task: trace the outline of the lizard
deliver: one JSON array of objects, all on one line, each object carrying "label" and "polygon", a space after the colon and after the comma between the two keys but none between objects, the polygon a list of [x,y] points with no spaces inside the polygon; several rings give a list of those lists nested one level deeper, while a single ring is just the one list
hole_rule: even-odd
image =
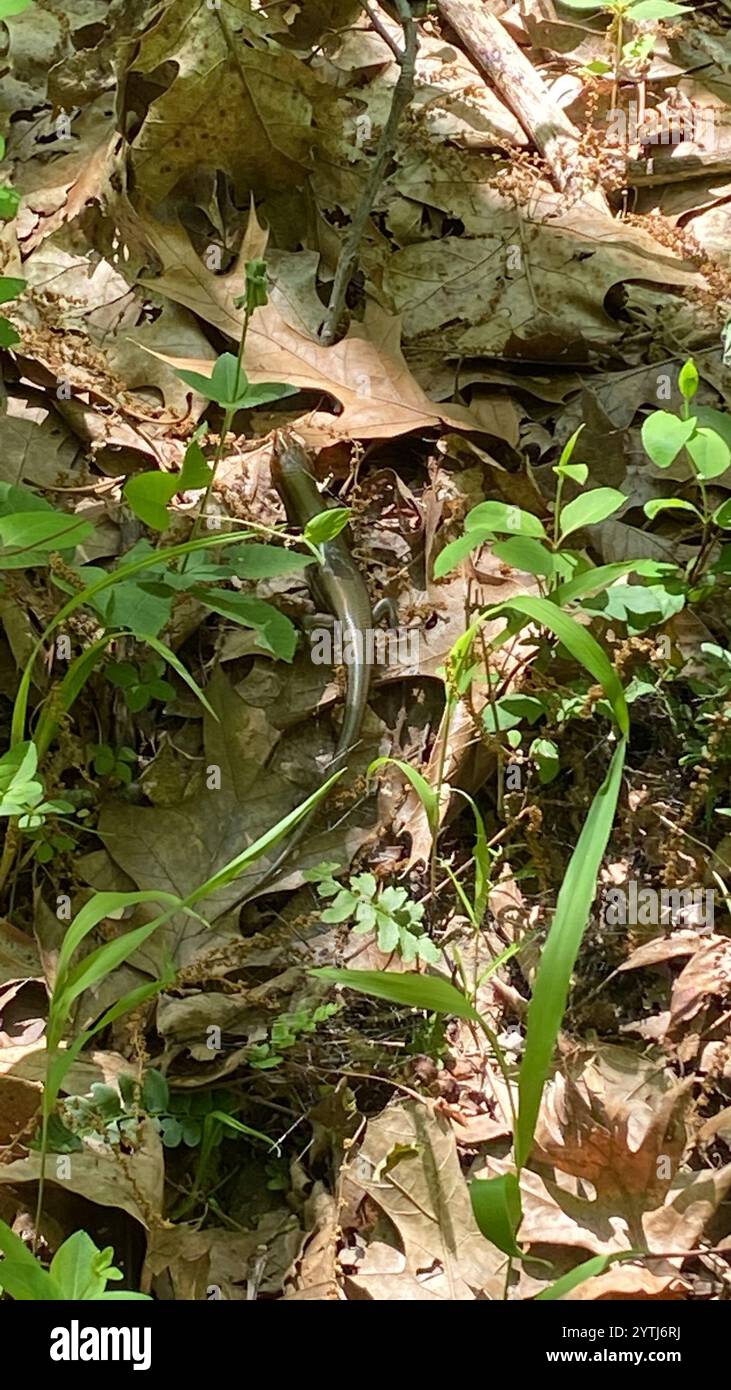
[{"label": "lizard", "polygon": [[[328,776],[346,766],[348,755],[358,741],[368,698],[372,673],[372,642],[366,640],[368,633],[383,616],[394,616],[391,599],[382,599],[373,607],[364,580],[351,554],[343,532],[320,545],[320,563],[310,567],[309,586],[317,604],[341,625],[344,649],[355,654],[355,659],[348,665],[344,716],[334,756],[328,768]],[[304,528],[307,523],[327,509],[327,504],[317,485],[306,450],[296,439],[279,434],[275,436],[272,466],[272,481],[285,509],[289,524]],[[310,826],[315,812],[314,807],[288,838],[276,858],[243,901],[256,894],[277,875]]]}]

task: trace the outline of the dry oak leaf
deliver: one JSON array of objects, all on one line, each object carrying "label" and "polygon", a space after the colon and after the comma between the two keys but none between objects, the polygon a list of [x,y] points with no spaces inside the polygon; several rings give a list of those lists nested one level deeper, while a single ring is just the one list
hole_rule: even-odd
[{"label": "dry oak leaf", "polygon": [[[307,332],[299,317],[296,303],[279,295],[255,313],[247,334],[245,365],[251,381],[279,381],[334,397],[343,407],[339,415],[321,410],[310,412],[297,426],[307,443],[330,443],[343,438],[390,438],[413,430],[446,425],[459,429],[482,430],[479,421],[464,407],[434,403],[425,394],[410,373],[400,349],[400,322],[371,307],[363,324],[353,324],[347,336],[333,347],[324,347]],[[200,260],[183,230],[147,219],[136,227],[162,263],[162,275],[145,282],[148,288],[183,305],[235,341],[240,337],[244,313],[234,305],[244,286],[246,248],[227,275],[214,275]],[[211,362],[163,356],[163,360],[183,369],[210,374]],[[132,223],[127,208],[126,221]]]},{"label": "dry oak leaf", "polygon": [[544,1094],[536,1135],[536,1158],[578,1178],[592,1182],[599,1199],[612,1195],[613,1201],[624,1201],[629,1207],[641,1193],[648,1200],[659,1200],[669,1187],[672,1174],[677,1170],[686,1144],[685,1111],[693,1078],[676,1084],[658,1063],[619,1046],[604,1046],[598,1051],[580,1049],[564,1058],[563,1073],[557,1073]]},{"label": "dry oak leaf", "polygon": [[605,309],[606,296],[614,285],[631,280],[686,286],[697,282],[698,276],[656,244],[630,236],[617,237],[617,223],[599,218],[587,228],[538,225],[496,208],[490,235],[476,238],[452,237],[410,245],[390,256],[383,274],[384,307],[403,316],[405,340],[466,355],[498,355],[584,360],[588,344],[607,345],[620,338],[622,330]]},{"label": "dry oak leaf", "polygon": [[348,1178],[384,1212],[394,1229],[395,1270],[372,1272],[369,1262],[349,1281],[360,1295],[371,1298],[397,1297],[400,1279],[412,1289],[406,1297],[470,1300],[482,1293],[495,1300],[502,1295],[504,1256],[484,1239],[476,1224],[451,1125],[432,1105],[410,1101],[394,1103],[368,1125],[364,1142],[346,1171]]},{"label": "dry oak leaf", "polygon": [[285,189],[303,180],[310,162],[316,116],[326,126],[336,99],[331,89],[317,80],[306,65],[269,38],[265,16],[253,14],[247,0],[227,0],[223,17],[205,0],[175,0],[160,11],[141,40],[130,65],[130,73],[150,76],[163,65],[176,64],[177,74],[149,106],[144,121],[132,144],[131,158],[135,187],[154,204],[165,198],[185,176],[209,168],[228,173],[241,194],[251,188]]},{"label": "dry oak leaf", "polygon": [[[696,1248],[709,1222],[726,1197],[731,1185],[731,1163],[722,1169],[677,1173],[668,1189],[655,1207],[651,1196],[646,1203],[641,1194],[630,1194],[621,1208],[615,1191],[606,1199],[592,1200],[581,1194],[580,1183],[559,1174],[560,1181],[527,1169],[522,1172],[520,1181],[523,1216],[520,1232],[520,1244],[542,1254],[551,1247],[569,1248],[600,1255],[640,1249],[654,1255],[668,1255],[664,1263],[653,1261],[653,1271],[659,1275],[670,1273],[681,1255]],[[509,1160],[488,1159],[484,1168],[473,1175],[480,1177],[495,1177],[514,1170]]]}]

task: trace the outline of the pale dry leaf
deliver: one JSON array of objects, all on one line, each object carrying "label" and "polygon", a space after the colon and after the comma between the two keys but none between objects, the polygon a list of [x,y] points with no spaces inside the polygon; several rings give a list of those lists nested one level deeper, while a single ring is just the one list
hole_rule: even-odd
[{"label": "pale dry leaf", "polygon": [[[273,299],[254,315],[247,335],[245,365],[251,381],[279,381],[335,397],[343,409],[337,416],[321,409],[309,413],[297,423],[306,443],[325,443],[344,438],[390,438],[415,429],[446,424],[458,428],[480,429],[479,422],[462,406],[442,406],[429,400],[413,378],[401,353],[399,321],[372,310],[363,325],[354,324],[347,336],[333,347],[324,347],[307,333],[303,324],[288,323]],[[240,337],[243,315],[233,302],[243,291],[244,269],[241,257],[227,275],[215,275],[202,263],[182,229],[147,220],[135,227],[156,253],[164,269],[161,275],[145,282],[149,288],[186,306],[204,321],[213,324],[234,341]],[[185,369],[209,373],[211,363],[163,356],[165,360]]]},{"label": "pale dry leaf", "polygon": [[[394,1103],[370,1123],[354,1164],[348,1166],[348,1176],[387,1214],[406,1259],[409,1280],[424,1288],[428,1296],[469,1301],[481,1293],[497,1299],[501,1294],[500,1270],[505,1258],[483,1238],[475,1222],[467,1186],[461,1171],[454,1135],[448,1120],[430,1106],[410,1101]],[[368,1275],[359,1274],[354,1281],[363,1292],[368,1294]]]},{"label": "pale dry leaf", "polygon": [[[70,1163],[65,1155],[56,1156],[66,1161],[58,1180],[64,1190],[74,1192],[98,1205],[118,1208],[128,1213],[147,1228],[161,1218],[164,1182],[164,1161],[161,1141],[153,1121],[145,1120],[140,1128],[134,1153],[126,1154],[100,1142],[94,1145],[87,1141],[82,1151],[73,1153]],[[34,1152],[28,1156],[0,1166],[0,1184],[37,1182],[40,1174],[41,1154]],[[53,1184],[56,1159],[52,1156],[47,1168],[47,1180]]]}]

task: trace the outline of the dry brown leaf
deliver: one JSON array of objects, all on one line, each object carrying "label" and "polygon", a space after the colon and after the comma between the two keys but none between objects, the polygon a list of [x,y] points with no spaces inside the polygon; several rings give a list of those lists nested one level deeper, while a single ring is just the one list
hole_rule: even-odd
[{"label": "dry brown leaf", "polygon": [[[415,429],[446,425],[463,429],[481,429],[479,422],[462,406],[442,406],[429,400],[413,378],[400,351],[400,322],[377,311],[368,314],[364,325],[354,324],[342,342],[326,348],[283,316],[284,304],[273,300],[254,315],[247,336],[245,365],[251,381],[282,381],[298,388],[333,395],[343,408],[338,416],[318,409],[297,421],[306,443],[323,445],[344,438],[391,438]],[[152,290],[186,306],[202,320],[213,324],[234,341],[240,337],[243,314],[233,303],[244,287],[244,264],[241,255],[228,275],[215,275],[203,265],[182,229],[146,220],[131,235],[143,235],[161,261],[163,274],[146,282]],[[174,359],[166,354],[162,359],[180,367],[209,374],[211,361]]]},{"label": "dry brown leaf", "polygon": [[[164,1181],[164,1162],[162,1146],[157,1129],[152,1121],[146,1119],[141,1126],[134,1153],[126,1154],[102,1143],[86,1141],[83,1150],[69,1155],[52,1155],[47,1165],[47,1181],[60,1183],[64,1190],[74,1192],[96,1204],[124,1210],[146,1227],[152,1226],[161,1219]],[[28,1156],[0,1166],[0,1184],[12,1184],[39,1181],[41,1154],[34,1152]]]},{"label": "dry brown leaf", "polygon": [[563,1057],[562,1070],[546,1088],[537,1127],[535,1155],[542,1162],[550,1162],[562,1171],[591,1182],[601,1200],[627,1203],[641,1195],[647,1203],[657,1202],[667,1190],[673,1173],[677,1170],[687,1141],[684,1114],[693,1080],[676,1083],[662,1065],[625,1048],[606,1045],[597,1050],[580,1049]]},{"label": "dry brown leaf", "polygon": [[693,955],[708,942],[708,938],[701,937],[696,931],[679,931],[647,942],[633,950],[629,956],[618,968],[618,973],[640,968],[646,968],[673,960]]},{"label": "dry brown leaf", "polygon": [[731,940],[715,938],[707,941],[693,956],[674,983],[671,999],[669,1031],[674,1031],[694,1017],[711,997],[726,999],[731,991]]},{"label": "dry brown leaf", "polygon": [[[411,1292],[408,1296],[471,1300],[482,1292],[495,1299],[501,1296],[500,1270],[505,1258],[483,1238],[476,1225],[450,1122],[430,1105],[409,1101],[394,1103],[368,1125],[365,1140],[346,1171],[348,1180],[361,1189],[386,1214],[394,1229],[394,1237],[404,1261],[397,1271],[373,1273],[370,1262],[351,1279],[353,1286],[368,1298],[384,1297],[383,1276],[387,1272],[387,1285],[393,1291],[403,1273]],[[384,1296],[399,1296],[392,1291]]]}]

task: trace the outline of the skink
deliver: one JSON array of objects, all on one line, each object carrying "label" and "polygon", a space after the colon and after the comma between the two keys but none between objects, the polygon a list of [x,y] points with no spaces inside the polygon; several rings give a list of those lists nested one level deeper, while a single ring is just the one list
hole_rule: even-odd
[{"label": "skink", "polygon": [[[374,623],[374,614],[366,586],[342,533],[321,545],[321,564],[309,566],[308,583],[321,611],[328,612],[341,626],[343,650],[353,655],[347,667],[347,683],[344,716],[335,754],[328,768],[328,776],[345,766],[349,752],[357,744],[368,698],[372,669],[371,657],[373,642],[366,639]],[[272,480],[285,508],[289,523],[302,527],[327,508],[311,470],[309,458],[302,445],[292,439],[277,436],[272,466]],[[258,894],[276,875],[309,828],[314,811],[298,825],[262,878],[258,880],[248,897]]]}]

